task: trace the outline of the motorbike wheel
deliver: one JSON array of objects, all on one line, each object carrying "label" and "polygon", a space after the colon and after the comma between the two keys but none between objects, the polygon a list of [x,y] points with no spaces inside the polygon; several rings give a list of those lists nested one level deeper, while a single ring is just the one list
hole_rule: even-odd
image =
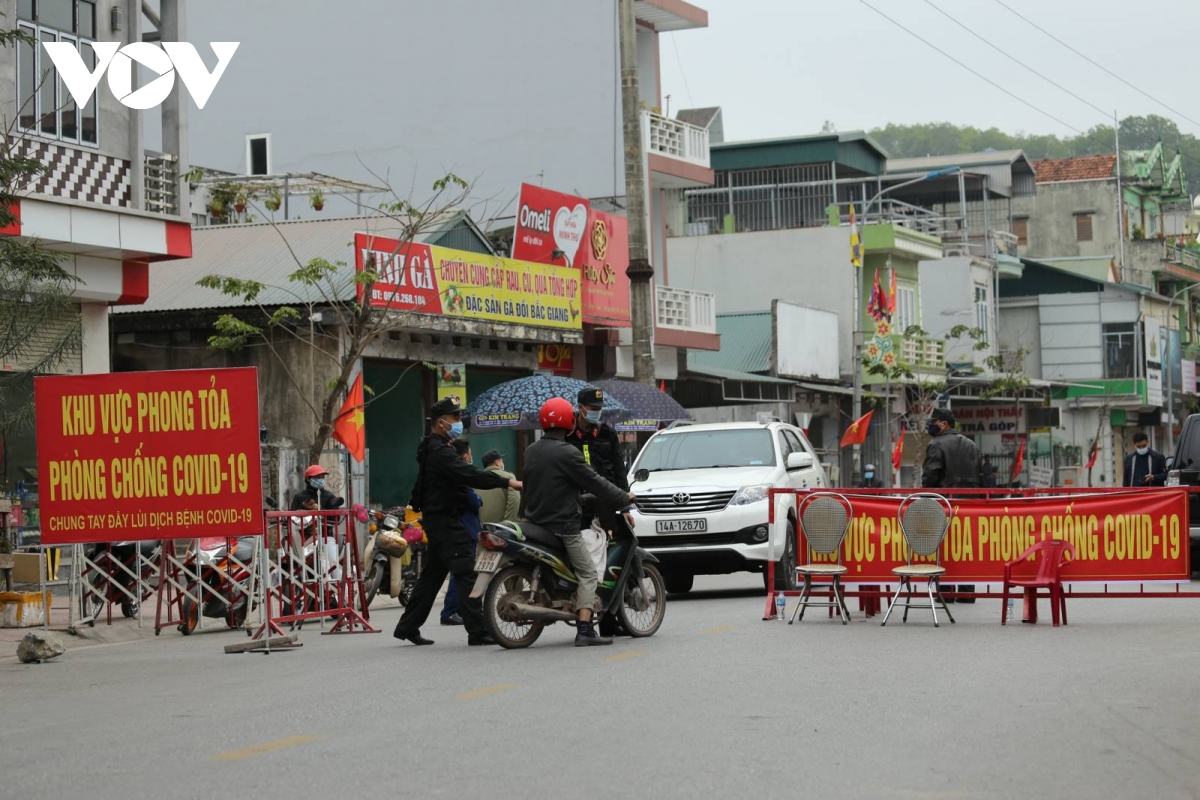
[{"label": "motorbike wheel", "polygon": [[530,646],[538,639],[544,627],[544,622],[517,619],[504,609],[507,604],[520,601],[533,604],[531,571],[527,566],[514,564],[506,567],[493,577],[489,583],[483,599],[483,618],[488,631],[498,644],[507,649],[516,649]]},{"label": "motorbike wheel", "polygon": [[179,630],[182,635],[187,636],[191,635],[198,627],[200,610],[196,603],[189,598],[184,598],[181,609],[181,621],[179,626]]},{"label": "motorbike wheel", "polygon": [[371,604],[382,586],[386,571],[384,562],[380,561],[374,561],[369,572],[366,577],[364,584],[367,606]]},{"label": "motorbike wheel", "polygon": [[136,617],[140,609],[140,603],[136,601],[126,598],[121,601],[120,605],[122,614],[126,618],[132,618]]},{"label": "motorbike wheel", "polygon": [[665,615],[667,589],[663,577],[653,564],[643,564],[644,577],[641,587],[650,594],[648,607],[640,612],[633,603],[633,593],[639,587],[626,585],[620,606],[617,612],[621,625],[630,636],[640,638],[654,635],[661,626]]}]

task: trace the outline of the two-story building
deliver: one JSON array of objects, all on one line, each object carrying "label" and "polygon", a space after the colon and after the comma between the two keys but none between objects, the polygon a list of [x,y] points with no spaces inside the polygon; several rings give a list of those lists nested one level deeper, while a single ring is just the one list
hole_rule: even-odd
[{"label": "two-story building", "polygon": [[[147,301],[151,274],[176,267],[155,263],[191,257],[190,211],[179,168],[188,163],[188,120],[190,100],[180,79],[160,107],[146,111],[132,110],[116,98],[104,80],[87,100],[79,103],[68,93],[43,45],[68,43],[92,69],[96,64],[94,45],[99,42],[186,41],[186,0],[162,0],[156,14],[136,0],[8,0],[1,5],[6,28],[14,28],[29,37],[0,51],[0,104],[8,131],[5,142],[7,155],[31,157],[45,167],[26,188],[17,187],[20,198],[14,210],[20,224],[0,234],[36,242],[61,257],[61,263],[78,278],[72,297],[82,334],[82,348],[59,369],[68,373],[102,373],[110,370],[110,309]],[[6,433],[1,484],[31,479],[36,457],[32,432]],[[148,148],[147,127],[159,132],[161,141]],[[0,369],[22,369],[23,364],[3,364]]]}]

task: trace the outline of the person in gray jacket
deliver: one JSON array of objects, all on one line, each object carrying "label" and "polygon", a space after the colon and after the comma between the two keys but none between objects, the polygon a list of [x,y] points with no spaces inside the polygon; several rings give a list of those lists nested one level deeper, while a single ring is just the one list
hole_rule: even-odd
[{"label": "person in gray jacket", "polygon": [[[933,411],[926,430],[932,438],[927,446],[922,472],[922,487],[927,488],[980,488],[985,478],[980,450],[975,442],[959,433],[955,428],[955,417],[949,409],[939,408]],[[971,584],[957,586],[945,585],[941,587],[944,591],[953,592],[959,591],[973,593],[976,587]],[[970,604],[976,602],[973,597],[958,598],[958,602]],[[954,602],[954,598],[944,598],[945,602]],[[958,497],[966,497],[960,493]]]},{"label": "person in gray jacket", "polygon": [[529,522],[549,530],[562,539],[579,582],[576,597],[578,618],[576,646],[608,645],[613,639],[598,635],[592,623],[592,608],[599,579],[596,567],[581,534],[582,516],[580,493],[593,494],[600,503],[622,508],[635,501],[636,497],[603,478],[587,463],[581,452],[566,441],[565,437],[574,427],[574,409],[568,400],[553,397],[542,406],[539,417],[545,435],[526,450],[524,476],[526,516]]}]

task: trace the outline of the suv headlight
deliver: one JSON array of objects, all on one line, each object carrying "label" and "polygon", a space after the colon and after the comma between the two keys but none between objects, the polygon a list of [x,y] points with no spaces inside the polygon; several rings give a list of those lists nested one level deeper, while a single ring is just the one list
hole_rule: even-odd
[{"label": "suv headlight", "polygon": [[768,493],[773,485],[768,484],[766,485],[744,487],[739,490],[730,501],[729,505],[734,506],[742,506],[764,501],[768,498]]}]

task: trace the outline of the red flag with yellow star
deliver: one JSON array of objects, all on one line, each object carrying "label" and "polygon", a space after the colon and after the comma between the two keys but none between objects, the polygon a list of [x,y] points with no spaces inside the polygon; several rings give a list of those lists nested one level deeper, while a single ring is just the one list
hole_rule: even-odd
[{"label": "red flag with yellow star", "polygon": [[869,412],[853,422],[845,432],[841,440],[840,446],[844,448],[851,445],[860,444],[864,443],[867,437],[871,420],[873,416],[873,410]]},{"label": "red flag with yellow star", "polygon": [[365,432],[363,407],[364,399],[362,376],[361,371],[353,383],[342,407],[333,425],[333,437],[344,445],[357,462],[365,459]]}]

